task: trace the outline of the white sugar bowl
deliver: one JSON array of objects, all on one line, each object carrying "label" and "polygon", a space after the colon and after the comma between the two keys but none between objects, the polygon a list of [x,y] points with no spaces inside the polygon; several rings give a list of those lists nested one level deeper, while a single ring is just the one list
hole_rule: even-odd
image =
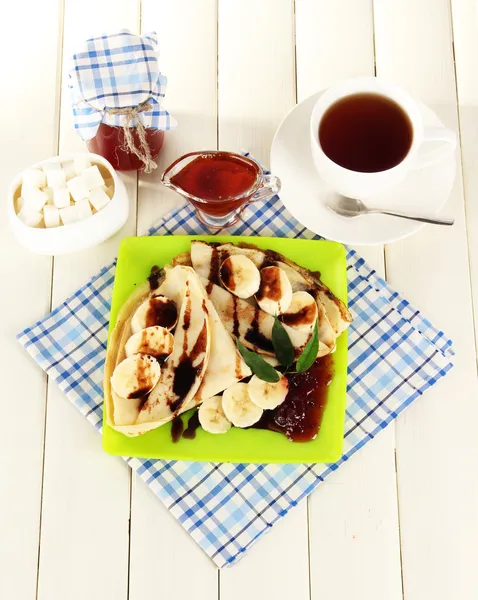
[{"label": "white sugar bowl", "polygon": [[[8,209],[10,224],[17,239],[26,248],[36,253],[46,255],[58,255],[71,253],[97,245],[114,235],[127,221],[129,213],[129,202],[125,186],[109,162],[99,155],[85,152],[55,157],[39,162],[16,176],[10,184],[8,192]],[[33,194],[28,197],[28,202],[33,203],[40,197],[38,209],[20,216],[22,197],[25,193],[22,186],[28,186],[24,179],[27,172],[32,178],[31,186],[35,186]],[[46,216],[46,208],[50,219],[61,219],[56,226],[45,226]],[[99,177],[98,169],[106,185],[91,190],[91,186],[99,182],[94,179]],[[51,208],[40,206],[45,199],[44,193],[48,195]],[[65,210],[58,207],[65,197],[69,207]],[[80,196],[75,197],[83,188],[86,199],[79,200]],[[37,223],[40,214],[45,215],[40,223]],[[65,189],[74,197],[72,201]],[[57,184],[62,187],[49,187]]]}]

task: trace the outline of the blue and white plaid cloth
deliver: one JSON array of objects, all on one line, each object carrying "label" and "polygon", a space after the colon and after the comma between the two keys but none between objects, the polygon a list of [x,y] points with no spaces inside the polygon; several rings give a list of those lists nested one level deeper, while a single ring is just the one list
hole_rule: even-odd
[{"label": "blue and white plaid cloth", "polygon": [[[109,115],[104,109],[135,107],[146,102],[152,105],[152,110],[140,112],[139,117],[146,128],[168,130],[176,127],[176,121],[170,114],[159,106],[165,94],[167,78],[160,73],[158,62],[157,37],[155,32],[141,36],[135,35],[127,30],[123,30],[118,33],[88,39],[80,50],[73,56],[69,70],[69,83],[74,119],[74,125],[81,138],[86,141],[94,137],[101,122],[113,126],[124,126],[125,115]],[[137,124],[134,118],[130,126]]]},{"label": "blue and white plaid cloth", "polygon": [[[349,358],[348,395],[345,426],[344,456],[335,464],[276,465],[222,464],[153,460],[125,459],[195,540],[220,568],[233,564],[269,529],[371,439],[397,417],[404,409],[449,371],[453,352],[451,342],[381,278],[352,250],[347,251],[349,306],[354,318],[349,334]],[[50,314],[17,336],[20,342],[94,427],[101,431],[103,394],[102,384],[110,305],[115,269],[115,263],[106,267]],[[278,199],[263,204],[254,204],[247,208],[244,221],[227,230],[231,234],[287,237],[318,238],[295,220]],[[188,204],[170,214],[148,233],[152,235],[196,234],[209,233],[197,220]]]}]

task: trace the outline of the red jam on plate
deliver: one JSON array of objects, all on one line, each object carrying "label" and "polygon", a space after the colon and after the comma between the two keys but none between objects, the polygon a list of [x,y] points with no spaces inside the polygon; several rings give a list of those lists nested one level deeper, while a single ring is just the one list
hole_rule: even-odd
[{"label": "red jam on plate", "polygon": [[289,386],[289,391],[284,402],[274,410],[264,412],[263,417],[253,428],[267,429],[282,433],[290,440],[296,442],[305,442],[315,439],[320,427],[327,399],[327,391],[333,375],[333,358],[328,355],[317,360],[307,372],[287,375]]}]

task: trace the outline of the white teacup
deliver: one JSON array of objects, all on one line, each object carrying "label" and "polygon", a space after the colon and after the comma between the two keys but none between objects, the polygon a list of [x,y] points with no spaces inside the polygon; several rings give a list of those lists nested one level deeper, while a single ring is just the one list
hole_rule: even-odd
[{"label": "white teacup", "polygon": [[[408,93],[398,86],[374,77],[364,77],[349,80],[330,88],[321,95],[313,109],[310,124],[311,151],[315,165],[322,179],[336,191],[346,196],[361,199],[373,196],[402,182],[410,170],[424,168],[445,159],[456,150],[456,137],[455,133],[443,127],[425,127],[419,106]],[[328,109],[338,101],[349,96],[363,93],[380,95],[397,103],[408,117],[412,128],[411,144],[407,154],[398,164],[386,170],[374,172],[358,172],[341,166],[329,158],[322,149],[319,139],[319,130],[321,122]],[[435,142],[435,147],[428,149],[424,146],[428,142]]]}]

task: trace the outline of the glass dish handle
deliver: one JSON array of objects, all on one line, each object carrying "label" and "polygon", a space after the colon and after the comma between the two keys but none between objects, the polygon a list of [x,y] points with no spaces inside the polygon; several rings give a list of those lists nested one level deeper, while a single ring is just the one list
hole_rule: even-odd
[{"label": "glass dish handle", "polygon": [[252,196],[250,200],[251,202],[264,201],[270,200],[274,195],[278,194],[281,188],[281,182],[279,178],[273,175],[269,174],[268,175],[264,174],[263,177],[263,183],[256,193]]}]

